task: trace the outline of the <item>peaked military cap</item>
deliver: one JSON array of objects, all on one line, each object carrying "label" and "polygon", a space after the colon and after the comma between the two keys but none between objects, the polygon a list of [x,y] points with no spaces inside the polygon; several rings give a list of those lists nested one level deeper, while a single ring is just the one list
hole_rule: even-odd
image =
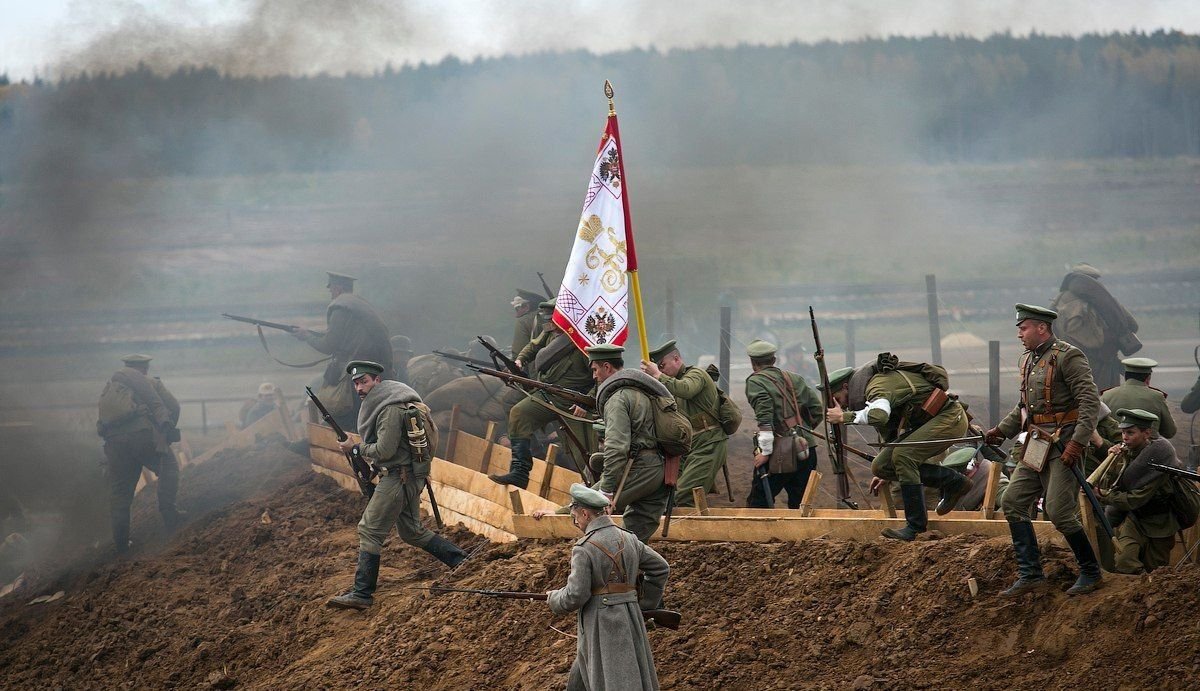
[{"label": "peaked military cap", "polygon": [[659,346],[653,350],[649,351],[650,360],[656,363],[664,357],[677,349],[677,340],[670,340]]},{"label": "peaked military cap", "polygon": [[760,339],[756,339],[747,344],[746,352],[748,356],[754,358],[765,357],[773,355],[777,352],[778,347],[774,344]]},{"label": "peaked military cap", "polygon": [[516,296],[532,304],[539,305],[547,299],[544,296],[535,292],[518,289],[516,291]]},{"label": "peaked military cap", "polygon": [[389,340],[392,349],[404,352],[412,352],[412,345],[411,340],[409,337],[402,335],[394,335]]},{"label": "peaked military cap", "polygon": [[1020,324],[1023,320],[1030,319],[1040,321],[1050,324],[1058,317],[1057,312],[1047,308],[1018,302],[1015,306],[1016,312],[1016,324]]},{"label": "peaked military cap", "polygon": [[355,360],[347,364],[346,371],[350,376],[353,381],[367,375],[382,376],[384,368],[381,364],[370,361],[360,360]]},{"label": "peaked military cap", "polygon": [[539,311],[548,313],[552,313],[556,305],[556,301],[555,297],[550,299],[539,303],[538,307]]},{"label": "peaked military cap", "polygon": [[1142,409],[1128,409],[1122,408],[1117,411],[1116,415],[1119,422],[1118,427],[1124,429],[1132,427],[1149,428],[1160,421],[1158,416]]},{"label": "peaked military cap", "polygon": [[1121,359],[1121,364],[1123,365],[1126,372],[1142,374],[1148,374],[1152,373],[1153,368],[1158,365],[1157,361],[1149,358],[1139,357]]},{"label": "peaked military cap", "polygon": [[585,349],[590,362],[614,362],[619,360],[623,361],[625,349],[621,346],[609,344],[599,344]]},{"label": "peaked military cap", "polygon": [[605,495],[600,492],[580,483],[573,483],[569,489],[569,494],[571,498],[571,505],[592,509],[603,509],[608,507],[610,503],[609,499]]},{"label": "peaked military cap", "polygon": [[1099,279],[1101,275],[1100,271],[1096,268],[1085,262],[1080,262],[1069,266],[1069,271],[1086,275],[1094,279]]},{"label": "peaked military cap", "polygon": [[[852,376],[855,370],[853,367],[842,367],[829,374],[828,378],[831,389],[837,389]],[[823,390],[823,386],[818,383],[817,390]]]},{"label": "peaked military cap", "polygon": [[358,278],[348,275],[330,271],[327,271],[328,280],[327,281],[327,287],[328,287],[334,284],[339,284],[353,286],[353,284]]},{"label": "peaked military cap", "polygon": [[146,364],[152,360],[151,356],[143,354],[130,354],[121,358],[122,362],[127,365]]}]

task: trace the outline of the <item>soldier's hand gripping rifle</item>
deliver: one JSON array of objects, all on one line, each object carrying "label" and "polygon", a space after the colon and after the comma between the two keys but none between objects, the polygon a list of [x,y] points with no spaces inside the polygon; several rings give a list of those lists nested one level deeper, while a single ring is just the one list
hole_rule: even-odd
[{"label": "soldier's hand gripping rifle", "polygon": [[486,341],[482,336],[478,336],[476,340],[487,349],[497,369],[502,368],[513,374],[523,377],[527,375],[526,371],[519,367],[516,362],[494,346]]},{"label": "soldier's hand gripping rifle", "polygon": [[[823,417],[824,434],[830,454],[830,459],[838,484],[838,501],[853,510],[859,508],[857,503],[851,500],[849,486],[852,476],[847,466],[842,425],[830,425],[827,412]],[[831,407],[833,393],[830,388],[828,373],[818,327],[813,309],[810,305],[809,310],[815,348],[814,357],[818,366],[821,383],[823,404],[826,411]]]},{"label": "soldier's hand gripping rifle", "polygon": [[[345,451],[344,454],[363,495],[369,499],[374,494],[375,486],[372,481],[377,473],[358,452],[356,448],[351,451]],[[331,427],[339,441],[345,441],[349,436],[341,427],[309,387],[305,387],[308,395],[326,423]]]},{"label": "soldier's hand gripping rifle", "polygon": [[[447,593],[451,592],[473,594],[488,597],[534,601],[548,601],[548,595],[544,593],[458,588],[431,586],[433,587],[412,587],[408,589],[426,590],[437,593]],[[653,622],[657,626],[674,630],[678,629],[681,619],[680,612],[662,609],[645,609],[641,611],[644,620]]]},{"label": "soldier's hand gripping rifle", "polygon": [[294,325],[284,324],[226,313],[222,313],[222,316],[229,319],[262,327],[270,328],[285,331],[291,333],[298,331],[301,327]]}]

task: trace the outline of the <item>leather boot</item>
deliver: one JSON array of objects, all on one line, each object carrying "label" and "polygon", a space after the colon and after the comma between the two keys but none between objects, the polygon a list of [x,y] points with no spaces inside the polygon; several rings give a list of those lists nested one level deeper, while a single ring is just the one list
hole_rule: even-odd
[{"label": "leather boot", "polygon": [[1100,587],[1101,577],[1100,567],[1085,531],[1081,530],[1065,536],[1067,542],[1075,556],[1080,572],[1077,580],[1074,585],[1067,590],[1066,594],[1071,596],[1091,593]]},{"label": "leather boot", "polygon": [[358,561],[353,588],[349,592],[334,597],[327,601],[327,605],[337,608],[363,610],[373,605],[373,594],[376,590],[380,563],[380,555],[359,550]]},{"label": "leather boot", "polygon": [[883,530],[881,534],[885,537],[905,541],[913,541],[918,534],[925,532],[927,525],[927,515],[924,500],[923,484],[902,484],[901,490],[904,506],[906,525],[899,529],[888,528]]},{"label": "leather boot", "polygon": [[521,489],[527,488],[529,481],[529,474],[533,467],[530,440],[526,439],[512,439],[512,449],[510,471],[503,475],[488,475],[489,479],[499,484],[516,486]]},{"label": "leather boot", "polygon": [[425,548],[426,551],[452,569],[456,567],[466,559],[467,553],[448,540],[436,534]]},{"label": "leather boot", "polygon": [[947,467],[931,464],[921,464],[920,469],[922,484],[939,489],[941,493],[939,502],[935,510],[937,515],[945,515],[954,510],[958,503],[973,487],[973,481],[965,475]]},{"label": "leather boot", "polygon": [[1036,537],[1032,524],[1026,520],[1019,522],[1009,522],[1009,526],[1018,567],[1018,579],[1007,589],[1001,592],[1001,595],[1010,597],[1019,595],[1023,593],[1043,589],[1047,583],[1043,573],[1041,559]]}]

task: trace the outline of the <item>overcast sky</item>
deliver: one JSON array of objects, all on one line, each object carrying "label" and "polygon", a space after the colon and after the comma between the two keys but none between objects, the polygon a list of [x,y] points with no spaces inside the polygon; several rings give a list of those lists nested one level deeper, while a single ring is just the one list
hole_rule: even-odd
[{"label": "overcast sky", "polygon": [[449,53],[464,58],[546,50],[586,49],[603,53],[638,47],[670,48],[749,43],[856,39],[865,36],[951,34],[986,35],[1000,31],[1070,34],[1167,28],[1200,34],[1200,2],[1194,0],[1120,1],[1108,0],[852,0],[817,2],[810,0],[688,0],[684,2],[617,0],[148,0],[0,0],[0,70],[15,79],[55,75],[75,69],[115,69],[145,60],[160,69],[184,63],[208,62],[230,71],[247,73],[371,71],[385,63],[437,61]]}]

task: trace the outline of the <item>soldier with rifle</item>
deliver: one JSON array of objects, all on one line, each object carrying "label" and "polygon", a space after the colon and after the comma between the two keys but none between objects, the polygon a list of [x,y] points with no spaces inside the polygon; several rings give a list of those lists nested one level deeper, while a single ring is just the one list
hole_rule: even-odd
[{"label": "soldier with rifle", "polygon": [[1169,475],[1152,467],[1158,465],[1180,467],[1171,443],[1155,434],[1154,427],[1159,421],[1156,415],[1144,410],[1123,408],[1116,412],[1123,443],[1113,448],[1111,465],[1097,472],[1097,494],[1100,502],[1106,505],[1109,519],[1115,528],[1113,570],[1126,574],[1141,574],[1169,564],[1170,554],[1180,527],[1171,506],[1172,483]]},{"label": "soldier with rifle", "polygon": [[[752,508],[768,508],[781,490],[787,489],[789,509],[799,508],[812,471],[816,468],[815,438],[803,428],[810,427],[822,414],[821,399],[799,374],[782,370],[775,365],[777,345],[757,339],[748,344],[746,351],[753,371],[745,381],[746,398],[754,410],[758,428],[754,461],[757,481],[752,482],[746,505]],[[767,474],[766,482],[761,482],[761,470],[765,466]],[[766,486],[770,487],[770,497],[765,491]]]},{"label": "soldier with rifle", "polygon": [[[577,654],[569,673],[567,689],[658,689],[659,685],[642,611],[659,609],[670,569],[665,559],[629,532],[616,526],[608,515],[610,498],[579,483],[570,488],[572,522],[584,534],[571,549],[571,569],[564,587],[547,592],[549,608],[556,614],[577,613]],[[639,588],[639,573],[644,576]]]},{"label": "soldier with rifle", "polygon": [[706,493],[713,490],[717,474],[725,465],[727,458],[727,436],[721,427],[718,410],[720,403],[716,383],[706,371],[684,364],[675,340],[671,340],[649,352],[650,360],[641,362],[642,371],[661,382],[674,397],[681,411],[688,417],[693,429],[692,447],[683,461],[682,469],[676,488],[675,503],[680,506],[693,506],[694,500],[692,489],[700,486]]},{"label": "soldier with rifle", "polygon": [[[533,464],[531,444],[534,432],[558,419],[585,448],[575,448],[575,444],[569,444],[568,448],[580,469],[586,464],[590,450],[586,447],[587,441],[586,430],[578,423],[564,419],[563,415],[572,409],[572,403],[558,395],[542,391],[531,391],[509,410],[508,431],[512,449],[512,460],[509,472],[503,475],[489,475],[493,482],[527,488]],[[513,364],[516,370],[530,369],[531,379],[581,393],[591,390],[592,380],[587,358],[551,319],[554,308],[554,300],[540,303],[539,308],[544,322],[543,331],[520,352]]]},{"label": "soldier with rifle", "polygon": [[[1014,596],[1046,587],[1045,575],[1029,509],[1043,493],[1045,512],[1070,545],[1080,569],[1078,580],[1067,592],[1068,596],[1094,592],[1101,583],[1101,569],[1081,522],[1077,498],[1079,489],[1090,490],[1078,467],[1096,426],[1100,402],[1087,359],[1080,349],[1054,336],[1053,326],[1058,313],[1045,307],[1016,304],[1018,337],[1026,349],[1017,364],[1021,378],[1020,399],[1016,407],[996,426],[985,433],[985,442],[994,446],[1022,432],[1023,444],[1020,459],[1003,499],[1002,508],[1008,521],[1018,566],[1018,579],[1001,595]],[[1106,525],[1101,511],[1097,517]]]},{"label": "soldier with rifle", "polygon": [[339,447],[351,457],[365,459],[380,477],[378,486],[369,494],[370,498],[358,525],[359,551],[354,584],[351,590],[328,600],[328,606],[349,609],[365,609],[373,605],[383,545],[393,526],[405,542],[425,550],[452,569],[466,558],[466,553],[451,542],[423,527],[419,517],[420,493],[427,480],[433,458],[421,409],[421,399],[410,386],[382,378],[385,370],[383,364],[366,361],[353,361],[347,365],[346,371],[362,401],[358,429],[363,442],[357,445],[350,439],[339,440]]},{"label": "soldier with rifle", "polygon": [[[822,417],[824,435],[820,435],[826,442],[830,464],[837,482],[838,503],[852,509],[857,509],[859,505],[850,498],[850,485],[852,478],[846,460],[846,447],[844,437],[844,428],[832,424],[827,414]],[[819,377],[818,389],[821,393],[823,408],[827,411],[833,404],[830,376],[825,359],[825,355],[813,306],[809,306],[809,313],[815,348],[814,357],[817,364]]]},{"label": "soldier with rifle", "polygon": [[518,289],[511,303],[514,311],[514,330],[510,353],[515,357],[527,346],[537,333],[538,319],[538,305],[547,299],[542,296],[532,292]]},{"label": "soldier with rifle", "polygon": [[928,522],[923,486],[939,489],[941,494],[936,510],[938,515],[948,514],[972,487],[972,480],[953,469],[939,464],[941,453],[963,440],[968,428],[967,413],[957,398],[948,394],[948,376],[943,368],[925,363],[902,362],[891,353],[881,353],[874,362],[856,369],[844,368],[829,376],[829,381],[833,394],[833,405],[827,412],[828,420],[835,425],[856,424],[873,426],[884,441],[883,447],[872,463],[872,474],[880,480],[899,481],[906,522],[905,527],[883,529],[882,536],[910,542],[927,529]]}]

